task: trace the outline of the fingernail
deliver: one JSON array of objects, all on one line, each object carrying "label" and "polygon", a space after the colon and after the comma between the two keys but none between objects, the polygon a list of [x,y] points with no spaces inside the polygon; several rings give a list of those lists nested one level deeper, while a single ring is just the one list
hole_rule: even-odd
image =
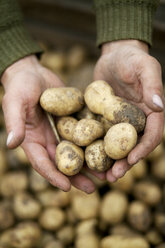
[{"label": "fingernail", "polygon": [[13,131],[11,131],[8,135],[6,145],[8,146],[13,138]]},{"label": "fingernail", "polygon": [[155,94],[154,94],[152,99],[154,104],[163,109],[164,107],[163,103],[159,95]]}]

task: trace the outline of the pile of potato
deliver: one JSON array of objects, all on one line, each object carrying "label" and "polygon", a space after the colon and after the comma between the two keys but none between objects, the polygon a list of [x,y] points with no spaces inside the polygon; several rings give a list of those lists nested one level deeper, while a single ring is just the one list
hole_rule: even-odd
[{"label": "pile of potato", "polygon": [[[4,128],[4,123],[2,111],[0,113],[0,248],[110,248],[165,248],[164,238],[165,234],[165,156],[164,152],[165,146],[165,134],[162,142],[148,158],[138,163],[122,178],[112,184],[96,179],[93,175],[87,174],[95,183],[97,186],[96,192],[88,195],[72,187],[71,192],[64,192],[51,186],[48,182],[32,169],[22,149],[18,148],[15,150],[6,150],[6,134]],[[92,155],[90,149],[91,144],[95,145],[94,151],[100,151],[103,143],[103,137],[108,130],[115,126],[112,120],[108,122],[103,113],[96,113],[86,108],[71,116],[59,117],[57,121],[57,128],[60,135],[62,137],[61,133],[67,136],[67,141],[62,141],[59,145],[71,144],[74,135],[65,130],[69,130],[70,126],[75,127],[78,122],[82,122],[85,116],[89,116],[88,120],[96,122],[100,133],[100,138],[95,136],[97,140],[93,141],[88,145],[83,143],[83,146],[72,144],[79,148],[79,162],[83,156],[86,145],[86,156],[90,159]],[[104,170],[107,164],[111,163],[112,159],[108,158],[104,162],[104,166],[101,162],[105,159],[97,155],[96,159],[99,163],[97,170]],[[140,117],[141,123],[140,128],[144,125],[145,121]],[[0,102],[4,91],[0,88]],[[89,167],[95,169],[95,162],[91,163]],[[77,142],[82,142],[80,135],[78,135],[79,141]],[[70,120],[69,128],[66,120]],[[79,101],[80,105],[83,101]],[[140,116],[144,116],[140,112]]]}]

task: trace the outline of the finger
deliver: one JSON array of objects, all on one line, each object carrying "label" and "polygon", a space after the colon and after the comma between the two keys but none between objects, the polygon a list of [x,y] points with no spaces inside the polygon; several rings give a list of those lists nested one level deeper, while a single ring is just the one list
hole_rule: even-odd
[{"label": "finger", "polygon": [[117,178],[113,176],[112,171],[112,169],[109,169],[106,174],[107,181],[111,182],[112,183],[117,181]]},{"label": "finger", "polygon": [[74,176],[70,177],[70,181],[72,185],[78,189],[79,189],[87,193],[88,194],[93,193],[95,190],[95,186],[93,182],[87,177],[83,175],[80,173]]},{"label": "finger", "polygon": [[118,179],[119,178],[123,177],[127,171],[131,168],[131,165],[128,164],[127,159],[122,159],[117,161],[116,161],[112,168],[112,175],[116,178]]},{"label": "finger", "polygon": [[152,57],[151,56],[147,63],[146,64],[146,60],[144,61],[145,63],[141,65],[143,66],[143,68],[140,76],[140,80],[143,88],[143,99],[147,106],[154,111],[162,111],[163,108],[164,110],[164,102],[162,81],[161,68],[157,60]]},{"label": "finger", "polygon": [[6,128],[8,136],[7,140],[7,144],[8,148],[15,148],[20,145],[23,141],[25,136],[25,123],[26,111],[25,106],[23,102],[23,99],[16,95],[10,94],[9,93],[5,95],[3,99],[2,106],[4,114]]},{"label": "finger", "polygon": [[93,175],[99,179],[101,180],[105,180],[106,176],[105,172],[99,172],[92,170],[86,166],[83,167],[84,169],[85,170],[89,173]]},{"label": "finger", "polygon": [[44,147],[39,144],[35,143],[24,143],[23,146],[23,148],[28,158],[32,165],[35,170],[52,184],[52,185],[61,189],[64,191],[69,191],[71,186],[68,178],[56,169],[55,164],[50,160],[47,152]]},{"label": "finger", "polygon": [[130,165],[136,164],[139,160],[145,158],[149,153],[153,151],[160,142],[162,138],[163,134],[164,124],[164,113],[162,112],[158,113],[151,113],[147,118],[146,126],[145,129],[144,134],[141,139],[140,142],[130,153],[127,160]]}]

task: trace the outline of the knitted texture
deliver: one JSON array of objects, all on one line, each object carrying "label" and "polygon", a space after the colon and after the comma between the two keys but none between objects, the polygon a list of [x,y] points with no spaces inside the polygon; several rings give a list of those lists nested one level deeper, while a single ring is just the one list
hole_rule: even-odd
[{"label": "knitted texture", "polygon": [[134,39],[140,40],[152,45],[152,31],[153,17],[157,7],[159,3],[159,0],[94,0],[95,4],[96,17],[97,33],[97,45],[99,46],[103,43],[117,40]]},{"label": "knitted texture", "polygon": [[1,76],[5,69],[12,64],[18,60],[28,55],[33,54],[38,54],[42,52],[41,48],[33,41],[28,33],[24,27],[23,18],[17,2],[14,0],[0,0],[0,76]]}]

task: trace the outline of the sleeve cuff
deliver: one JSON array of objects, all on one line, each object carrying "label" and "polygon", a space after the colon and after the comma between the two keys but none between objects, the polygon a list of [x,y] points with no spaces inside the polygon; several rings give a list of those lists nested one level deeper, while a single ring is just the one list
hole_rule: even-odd
[{"label": "sleeve cuff", "polygon": [[8,27],[8,29],[0,30],[0,76],[1,76],[5,69],[18,60],[26,56],[33,54],[35,54],[39,56],[42,52],[42,50],[31,38],[27,32],[23,24],[24,23],[17,23],[12,26]]},{"label": "sleeve cuff", "polygon": [[152,29],[153,15],[156,9],[156,7],[159,1],[153,0],[155,1],[144,0],[146,1],[137,1],[125,0],[127,1],[119,0],[95,0],[96,21],[97,27],[97,45],[99,46],[103,43],[118,40],[133,39],[140,40],[152,45]]}]

